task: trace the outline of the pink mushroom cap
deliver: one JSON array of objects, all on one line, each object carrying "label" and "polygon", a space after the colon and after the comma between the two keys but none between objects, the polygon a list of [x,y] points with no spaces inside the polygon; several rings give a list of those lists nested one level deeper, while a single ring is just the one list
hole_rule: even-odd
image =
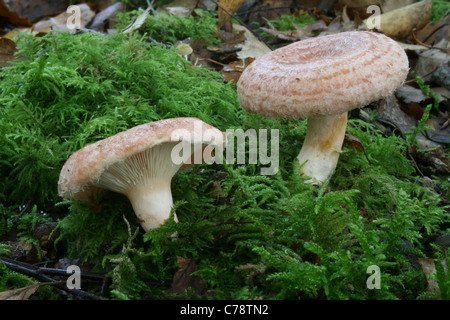
[{"label": "pink mushroom cap", "polygon": [[408,73],[408,59],[405,52],[394,40],[380,33],[365,31],[348,31],[299,41],[265,54],[251,63],[242,74],[237,84],[237,90],[241,106],[247,111],[257,113],[267,117],[306,118],[310,116],[338,114],[369,103],[390,94],[403,83]]}]

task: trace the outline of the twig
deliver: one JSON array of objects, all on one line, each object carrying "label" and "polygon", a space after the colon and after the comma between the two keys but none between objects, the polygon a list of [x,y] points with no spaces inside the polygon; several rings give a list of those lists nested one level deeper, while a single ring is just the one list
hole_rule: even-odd
[{"label": "twig", "polygon": [[[78,289],[68,289],[65,281],[61,283],[61,282],[54,279],[46,275],[45,273],[49,273],[51,268],[45,268],[37,267],[27,263],[13,260],[8,258],[0,257],[0,259],[8,268],[12,270],[26,275],[31,276],[41,281],[50,282],[54,283],[55,287],[59,288],[58,292],[63,295],[68,293],[95,300],[106,300],[106,298],[97,296],[97,295]],[[79,273],[83,277],[94,278],[98,281],[100,277],[103,280],[102,276],[89,273]],[[62,271],[66,275],[68,275],[65,270],[57,269],[53,269],[52,272],[56,275],[61,275]]]},{"label": "twig", "polygon": [[448,23],[444,23],[444,24],[440,26],[437,28],[427,36],[424,40],[425,43],[431,36],[442,28],[447,26],[449,25]]},{"label": "twig", "polygon": [[425,176],[420,169],[416,162],[414,158],[408,150],[408,155],[409,157],[412,161],[414,166],[418,172],[422,177],[426,177]]},{"label": "twig", "polygon": [[13,225],[17,223],[26,212],[27,214],[27,212],[32,205],[31,200],[27,202],[21,210],[19,214],[12,220],[12,223]]},{"label": "twig", "polygon": [[413,29],[411,33],[412,33],[413,40],[418,44],[423,46],[429,49],[436,49],[441,51],[447,54],[450,54],[450,50],[449,49],[439,48],[441,47],[436,47],[426,44],[422,42],[418,39],[417,38],[415,34],[415,29]]},{"label": "twig", "polygon": [[[439,67],[440,66],[436,66],[433,70],[426,74],[422,76],[419,77],[423,78],[427,77],[429,76],[435,72]],[[404,82],[404,84],[409,84],[417,81],[417,78],[415,78]]]}]

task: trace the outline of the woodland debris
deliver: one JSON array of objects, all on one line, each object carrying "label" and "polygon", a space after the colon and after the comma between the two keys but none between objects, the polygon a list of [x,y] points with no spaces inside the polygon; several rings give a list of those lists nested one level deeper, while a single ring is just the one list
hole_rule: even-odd
[{"label": "woodland debris", "polygon": [[[380,25],[379,31],[390,37],[397,39],[403,39],[409,37],[413,30],[419,30],[425,26],[429,21],[431,13],[432,1],[430,0],[419,2],[403,7],[384,13],[379,16],[380,21]],[[365,19],[364,23],[368,29],[370,29],[369,20]]]},{"label": "woodland debris", "polygon": [[177,264],[179,269],[174,275],[171,287],[170,289],[166,291],[169,294],[183,293],[190,288],[193,289],[196,294],[203,295],[207,292],[208,286],[206,282],[202,277],[193,275],[191,274],[197,270],[197,265],[193,260],[177,256]]},{"label": "woodland debris", "polygon": [[15,60],[15,54],[17,51],[15,42],[7,38],[0,38],[0,68],[2,68],[9,65],[11,61]]},{"label": "woodland debris", "polygon": [[[47,274],[67,277],[69,275],[66,270],[62,270],[58,269],[37,267],[37,266],[7,258],[0,257],[0,261],[6,265],[9,269],[34,278],[37,280],[47,282],[49,283],[44,283],[54,285],[59,289],[58,292],[63,295],[71,294],[72,295],[95,300],[105,300],[105,298],[80,289],[68,289],[65,281],[56,280]],[[96,274],[81,272],[80,275],[82,279],[99,280],[103,281],[104,277]],[[22,293],[24,295],[32,292],[32,288],[25,289]],[[11,293],[14,295],[21,295],[21,289],[18,289],[19,291]]]},{"label": "woodland debris", "polygon": [[[438,283],[431,276],[437,272],[435,263],[434,259],[428,258],[419,258],[418,261],[427,279],[427,283],[428,285],[426,289],[426,291],[431,293],[440,294],[440,291]],[[444,272],[448,273],[448,270],[447,261],[444,259],[439,262],[443,265],[444,269]]]}]

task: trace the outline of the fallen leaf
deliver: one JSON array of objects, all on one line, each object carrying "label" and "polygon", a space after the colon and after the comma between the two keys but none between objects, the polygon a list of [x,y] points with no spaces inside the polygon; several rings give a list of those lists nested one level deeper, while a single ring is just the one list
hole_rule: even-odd
[{"label": "fallen leaf", "polygon": [[66,10],[70,4],[71,0],[21,0],[19,1],[8,1],[11,3],[9,8],[17,14],[17,15],[26,19],[30,22],[33,23],[42,19],[48,17],[54,16]]},{"label": "fallen leaf", "polygon": [[378,120],[391,125],[400,131],[400,133],[405,134],[410,131],[411,127],[416,126],[417,124],[417,119],[413,116],[406,113],[401,110],[400,104],[396,97],[391,95],[381,101],[377,110],[379,115]]},{"label": "fallen leaf", "polygon": [[335,12],[341,13],[344,7],[347,7],[349,17],[352,19],[359,17],[363,19],[370,17],[373,13],[368,11],[368,7],[374,5],[378,6],[380,8],[380,12],[384,13],[410,5],[416,2],[416,0],[398,0],[394,1],[388,0],[380,0],[376,1],[372,0],[339,0],[335,6]]},{"label": "fallen leaf", "polygon": [[[414,70],[417,75],[425,75],[437,71],[438,67],[444,66],[450,63],[450,55],[438,49],[431,49],[419,54]],[[448,44],[448,40],[442,40],[440,43],[436,44],[436,47],[441,48],[447,48]]]},{"label": "fallen leaf", "polygon": [[15,12],[10,10],[8,6],[5,4],[3,0],[0,0],[0,18],[1,20],[5,20],[13,25],[26,27],[30,27],[31,23],[29,19],[25,17],[20,16]]},{"label": "fallen leaf", "polygon": [[230,32],[231,30],[231,26],[230,21],[231,17],[230,14],[234,14],[239,8],[246,0],[219,0],[218,3],[219,8],[218,11],[218,28],[220,29],[224,28],[225,30]]},{"label": "fallen leaf", "polygon": [[245,69],[249,64],[255,60],[255,58],[252,58],[248,57],[243,60],[234,61],[230,63],[223,68],[221,72],[224,78],[227,82],[233,81],[236,84],[240,77],[240,76]]},{"label": "fallen leaf", "polygon": [[[54,17],[48,19],[42,20],[38,22],[34,25],[33,30],[35,32],[47,33],[52,30],[65,31],[71,31],[68,26],[69,19],[73,19],[74,13],[69,10],[69,12],[64,11],[64,12]],[[81,4],[76,6],[78,6],[80,10],[80,28],[84,28],[87,24],[91,22],[95,15],[94,10],[93,12],[87,4]]]},{"label": "fallen leaf", "polygon": [[[422,269],[426,277],[428,285],[426,289],[427,292],[435,293],[439,294],[440,292],[438,284],[435,280],[431,279],[431,275],[436,272],[436,267],[434,261],[434,259],[426,258],[420,258],[419,257],[418,262]],[[446,260],[444,258],[441,262],[441,263],[444,267],[445,272],[449,272],[447,270]]]},{"label": "fallen leaf", "polygon": [[426,133],[427,138],[437,143],[442,144],[449,144],[450,142],[450,126],[446,126],[444,125],[445,121],[446,120],[438,117],[431,117],[426,121],[424,125],[427,127],[431,127],[435,130],[427,130]]},{"label": "fallen leaf", "polygon": [[352,135],[348,133],[345,133],[344,143],[342,144],[346,147],[349,147],[354,149],[360,152],[363,152],[365,156],[369,163],[374,164],[369,158],[361,141]]},{"label": "fallen leaf", "polygon": [[[384,13],[379,16],[380,20],[380,26],[379,31],[390,37],[397,39],[403,39],[409,37],[413,29],[419,30],[425,26],[429,21],[431,13],[432,1],[430,0],[426,0]],[[371,22],[367,19],[363,21],[366,29],[370,29]]]},{"label": "fallen leaf", "polygon": [[116,16],[116,13],[123,10],[124,8],[124,4],[120,2],[116,2],[103,10],[96,14],[91,25],[90,26],[91,29],[102,31],[104,28],[106,23],[108,23],[108,27],[111,29],[114,23],[113,20]]},{"label": "fallen leaf", "polygon": [[396,1],[390,0],[381,0],[380,3],[381,8],[383,13],[384,13],[398,9],[415,3],[418,0],[394,0]]},{"label": "fallen leaf", "polygon": [[261,41],[256,37],[246,28],[240,25],[234,24],[233,29],[239,32],[244,32],[245,36],[245,41],[243,45],[241,45],[241,50],[237,53],[237,57],[242,60],[244,60],[247,58],[257,58],[271,51],[272,51],[265,43]]},{"label": "fallen leaf", "polygon": [[450,39],[450,29],[448,26],[450,23],[450,14],[437,21],[435,21],[428,24],[422,29],[415,32],[416,38],[423,43],[430,45],[434,45],[440,42],[444,39]]},{"label": "fallen leaf", "polygon": [[186,7],[176,6],[173,6],[169,7],[165,7],[165,10],[169,13],[176,16],[183,17],[187,17],[191,14],[192,10],[192,9]]},{"label": "fallen leaf", "polygon": [[0,68],[10,65],[10,62],[14,60],[16,56],[14,56],[17,51],[15,42],[7,38],[0,38]]},{"label": "fallen leaf", "polygon": [[150,6],[141,14],[130,24],[121,31],[123,33],[130,33],[135,30],[139,29],[145,21],[150,12],[151,8],[151,6]]},{"label": "fallen leaf", "polygon": [[35,284],[23,288],[1,292],[0,293],[0,300],[28,300],[31,295],[34,294],[41,284]]},{"label": "fallen leaf", "polygon": [[350,147],[360,152],[362,152],[364,151],[364,147],[360,140],[348,133],[346,133],[345,136],[344,142],[344,146]]},{"label": "fallen leaf", "polygon": [[175,274],[173,278],[172,285],[170,289],[166,291],[169,294],[184,293],[188,288],[192,288],[196,294],[202,295],[206,292],[207,288],[207,284],[203,278],[199,276],[191,275],[197,270],[197,266],[193,260],[177,256],[177,263],[179,270]]},{"label": "fallen leaf", "polygon": [[424,102],[428,97],[424,95],[420,89],[407,85],[402,85],[402,86],[396,89],[396,97],[400,100],[405,103],[412,103],[410,102],[419,103]]}]

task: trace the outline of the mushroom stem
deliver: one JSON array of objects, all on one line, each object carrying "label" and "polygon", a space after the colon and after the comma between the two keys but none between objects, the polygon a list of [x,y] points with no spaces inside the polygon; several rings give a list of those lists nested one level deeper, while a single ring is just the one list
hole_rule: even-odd
[{"label": "mushroom stem", "polygon": [[344,141],[347,123],[347,112],[336,115],[317,116],[309,117],[307,121],[307,132],[303,146],[297,158],[301,166],[300,171],[301,176],[307,176],[312,179],[306,182],[321,185],[333,174],[336,167],[340,152]]},{"label": "mushroom stem", "polygon": [[[173,206],[173,202],[170,184],[171,184],[170,178],[166,180],[163,180],[156,183],[154,181],[143,187],[130,188],[127,193],[127,195],[140,222],[145,232],[147,232],[151,229],[157,228],[161,225],[170,217],[170,213]],[[175,215],[174,220],[178,222],[176,215]]]}]

